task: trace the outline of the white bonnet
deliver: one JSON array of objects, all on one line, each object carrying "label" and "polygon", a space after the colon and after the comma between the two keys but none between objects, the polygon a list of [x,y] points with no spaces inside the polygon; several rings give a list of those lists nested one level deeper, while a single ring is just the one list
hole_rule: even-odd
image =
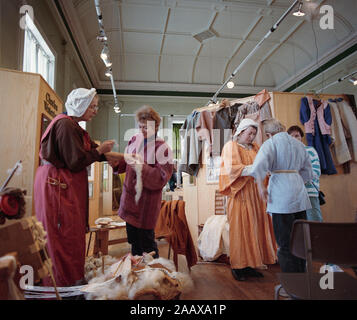
[{"label": "white bonnet", "polygon": [[93,88],[89,89],[82,88],[78,88],[73,90],[72,91],[67,97],[67,100],[65,104],[68,116],[70,116],[81,117],[85,112],[89,106],[93,99],[93,98],[96,94],[96,89]]},{"label": "white bonnet", "polygon": [[255,127],[258,131],[258,123],[250,119],[246,118],[244,119],[242,119],[239,124],[234,135],[235,138],[243,131],[250,127],[251,126]]}]

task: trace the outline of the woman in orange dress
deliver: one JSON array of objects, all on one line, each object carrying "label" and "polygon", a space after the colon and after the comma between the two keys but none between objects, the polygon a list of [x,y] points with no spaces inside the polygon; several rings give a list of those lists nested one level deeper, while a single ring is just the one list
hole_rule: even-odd
[{"label": "woman in orange dress", "polygon": [[255,158],[259,148],[257,144],[253,142],[257,133],[258,124],[252,120],[248,119],[243,119],[240,123],[234,136],[233,140],[226,143],[222,151],[221,158],[221,168],[219,182],[219,191],[223,194],[228,196],[227,211],[227,216],[230,228],[229,232],[230,244],[230,259],[233,277],[239,281],[243,281],[248,277],[263,277],[263,274],[254,269],[269,264],[275,264],[277,260],[277,248],[270,215],[266,213],[266,205],[259,196],[258,190],[253,177],[247,176],[249,169]]}]

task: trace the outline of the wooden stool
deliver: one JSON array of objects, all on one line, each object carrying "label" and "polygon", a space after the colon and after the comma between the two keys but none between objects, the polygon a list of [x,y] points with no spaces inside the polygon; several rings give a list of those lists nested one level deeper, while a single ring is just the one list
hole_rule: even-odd
[{"label": "wooden stool", "polygon": [[111,230],[124,229],[126,228],[125,224],[120,226],[113,225],[102,227],[96,227],[90,228],[90,235],[88,243],[86,256],[88,256],[91,241],[92,235],[94,232],[95,234],[95,241],[93,254],[95,255],[99,253],[100,252],[104,255],[108,255],[108,246],[111,245],[127,242],[127,238],[123,238],[111,240],[109,240],[109,231]]}]

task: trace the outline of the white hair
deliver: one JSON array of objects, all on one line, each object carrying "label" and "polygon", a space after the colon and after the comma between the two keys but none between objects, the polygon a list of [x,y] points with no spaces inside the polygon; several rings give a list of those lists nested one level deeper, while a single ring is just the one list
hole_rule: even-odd
[{"label": "white hair", "polygon": [[267,119],[269,120],[265,120],[262,122],[264,130],[264,131],[267,135],[268,133],[273,135],[278,133],[280,132],[284,132],[285,130],[285,126],[275,119]]}]

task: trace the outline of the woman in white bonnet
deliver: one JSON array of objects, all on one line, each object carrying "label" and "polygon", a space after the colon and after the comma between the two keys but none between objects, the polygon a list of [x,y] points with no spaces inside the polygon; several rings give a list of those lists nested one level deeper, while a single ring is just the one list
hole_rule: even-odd
[{"label": "woman in white bonnet", "polygon": [[255,158],[259,148],[257,144],[253,142],[256,136],[258,128],[258,124],[250,119],[242,119],[234,135],[233,140],[226,143],[223,148],[221,156],[221,168],[219,180],[219,191],[223,194],[228,196],[227,211],[227,216],[229,224],[230,254],[231,271],[234,278],[239,281],[243,281],[248,277],[263,277],[263,274],[254,269],[268,264],[275,264],[277,259],[277,249],[273,231],[271,218],[266,212],[266,205],[259,196],[258,190],[253,178],[247,175],[249,169]]},{"label": "woman in white bonnet", "polygon": [[[88,229],[88,176],[86,168],[96,161],[106,161],[105,153],[110,152],[115,142],[108,140],[99,145],[92,141],[87,132],[79,126],[78,121],[91,121],[98,111],[98,98],[95,89],[77,88],[69,94],[65,105],[67,112],[56,116],[51,122],[42,137],[40,155],[42,162],[36,173],[34,188],[34,197],[36,217],[42,222],[47,233],[47,248],[52,261],[55,280],[58,286],[71,286],[84,278],[85,248],[85,234]],[[52,282],[47,277],[42,284],[52,286]]]}]

